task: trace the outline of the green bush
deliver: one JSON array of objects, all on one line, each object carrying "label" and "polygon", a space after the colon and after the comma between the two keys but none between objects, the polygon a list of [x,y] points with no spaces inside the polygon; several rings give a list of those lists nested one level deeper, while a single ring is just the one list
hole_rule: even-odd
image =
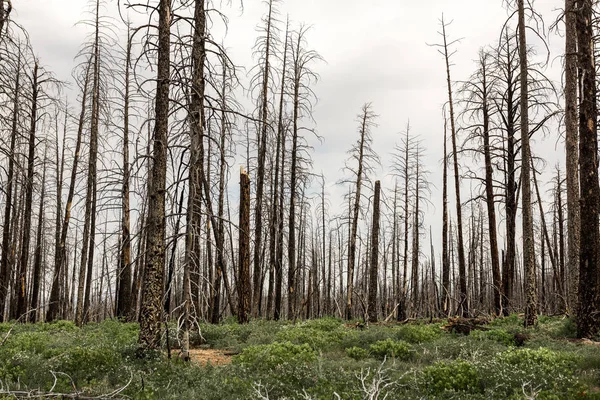
[{"label": "green bush", "polygon": [[470,336],[479,340],[490,340],[495,341],[502,344],[506,346],[514,346],[515,342],[514,335],[500,329],[496,329],[498,330],[482,331],[476,330],[472,332]]},{"label": "green bush", "polygon": [[535,349],[523,348],[512,348],[489,359],[482,359],[477,362],[482,378],[486,392],[498,397],[517,395],[525,390],[558,394],[560,398],[570,398],[572,394],[581,390],[581,385],[573,373],[577,361],[576,357],[544,348]]},{"label": "green bush", "polygon": [[307,321],[296,325],[285,326],[277,333],[276,337],[278,341],[288,341],[297,344],[307,344],[312,348],[316,350],[325,350],[340,347],[343,340],[350,332],[344,329],[343,326],[337,323],[335,325],[330,322],[321,323],[314,321]]},{"label": "green bush", "polygon": [[396,335],[397,339],[399,339],[411,343],[416,344],[434,341],[441,336],[442,332],[439,325],[405,325],[398,328]]},{"label": "green bush", "polygon": [[297,345],[289,342],[276,342],[266,345],[262,345],[250,346],[244,349],[241,354],[237,355],[232,359],[234,364],[248,367],[259,370],[270,370],[283,368],[287,365],[298,365],[313,362],[318,358],[316,353],[308,344]]},{"label": "green bush", "polygon": [[346,354],[347,356],[356,360],[361,360],[366,358],[369,356],[369,352],[366,350],[362,348],[354,346],[346,349]]},{"label": "green bush", "polygon": [[468,362],[463,360],[454,360],[456,361],[445,362],[441,361],[423,369],[420,382],[425,391],[430,394],[439,394],[445,392],[457,392],[482,393],[483,389],[476,368]]},{"label": "green bush", "polygon": [[379,341],[370,346],[370,353],[379,358],[389,357],[396,358],[402,360],[408,360],[411,355],[411,351],[410,346],[406,342],[402,341],[395,341],[389,338],[383,341]]}]

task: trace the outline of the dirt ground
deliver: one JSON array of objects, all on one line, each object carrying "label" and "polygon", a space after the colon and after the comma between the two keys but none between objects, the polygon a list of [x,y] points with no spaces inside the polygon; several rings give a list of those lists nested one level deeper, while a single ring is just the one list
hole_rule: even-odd
[{"label": "dirt ground", "polygon": [[190,349],[190,357],[191,361],[195,363],[203,366],[209,363],[214,366],[225,365],[230,364],[231,362],[232,355],[225,352],[221,350],[207,349]]}]

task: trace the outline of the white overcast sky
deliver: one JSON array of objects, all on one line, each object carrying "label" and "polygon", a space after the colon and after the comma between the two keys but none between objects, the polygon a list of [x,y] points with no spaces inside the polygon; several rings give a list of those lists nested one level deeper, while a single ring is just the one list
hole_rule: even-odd
[{"label": "white overcast sky", "polygon": [[[282,16],[289,12],[293,27],[302,22],[312,26],[309,37],[309,46],[319,52],[327,62],[314,67],[320,75],[320,81],[315,88],[319,101],[315,109],[316,128],[325,141],[315,144],[314,173],[324,172],[330,185],[328,189],[332,205],[338,204],[345,189],[334,185],[341,176],[347,149],[357,136],[355,119],[363,103],[372,102],[374,111],[379,115],[378,126],[373,132],[375,150],[379,152],[383,164],[378,176],[384,180],[389,171],[390,153],[409,119],[414,133],[423,137],[427,150],[427,163],[435,189],[432,195],[433,206],[429,211],[425,224],[434,226],[436,232],[441,212],[441,169],[443,122],[440,109],[447,99],[444,59],[426,43],[438,43],[439,19],[443,12],[446,20],[454,20],[448,31],[451,38],[464,38],[456,47],[457,53],[454,57],[453,80],[464,80],[471,74],[479,47],[497,43],[500,30],[508,14],[499,0],[284,0],[280,7]],[[69,79],[74,57],[86,34],[86,27],[76,25],[87,5],[87,0],[14,0],[14,16],[29,32],[33,46],[41,61],[61,79]],[[251,51],[256,36],[255,29],[267,7],[260,0],[244,0],[244,11],[232,0],[233,6],[222,8],[229,18],[229,30],[224,42],[236,65],[252,66]],[[554,138],[543,143],[536,139],[532,150],[549,158],[549,168],[564,157],[563,145]],[[563,49],[563,39],[554,35],[550,37],[551,59],[548,73],[555,79],[560,79],[560,59]],[[557,17],[563,0],[537,0],[535,4],[549,26]],[[116,0],[108,0],[108,7],[116,7]]]}]

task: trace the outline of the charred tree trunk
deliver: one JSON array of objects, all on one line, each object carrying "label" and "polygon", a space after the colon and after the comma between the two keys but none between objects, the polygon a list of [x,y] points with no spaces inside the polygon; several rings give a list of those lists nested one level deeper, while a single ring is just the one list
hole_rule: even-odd
[{"label": "charred tree trunk", "polygon": [[447,157],[447,119],[444,113],[444,142],[443,147],[444,151],[443,162],[443,210],[442,233],[442,311],[445,316],[449,315],[450,309],[450,262],[448,244],[448,215],[447,174],[447,166],[448,162]]},{"label": "charred tree trunk", "polygon": [[378,313],[377,308],[378,271],[379,247],[380,212],[380,191],[381,193],[380,181],[376,181],[373,204],[373,221],[371,235],[371,259],[369,279],[368,306],[368,312],[369,322],[377,322]]},{"label": "charred tree trunk", "polygon": [[463,237],[462,206],[460,192],[460,178],[458,166],[458,157],[455,121],[452,88],[452,83],[450,73],[450,54],[448,50],[448,45],[446,33],[446,25],[442,18],[442,30],[444,54],[446,66],[446,73],[449,105],[451,129],[452,150],[453,156],[457,219],[457,232],[458,238],[457,242],[459,282],[459,303],[457,313],[465,317],[469,314],[467,299],[467,289],[466,268]]},{"label": "charred tree trunk", "polygon": [[117,274],[118,290],[116,313],[116,317],[127,319],[129,315],[129,311],[131,307],[131,246],[130,223],[130,199],[129,142],[129,113],[131,54],[131,37],[128,30],[128,37],[126,53],[124,105],[123,114],[124,119],[123,142],[123,167],[122,202],[121,240],[120,257],[120,269]]},{"label": "charred tree trunk", "polygon": [[240,204],[239,227],[239,263],[238,292],[238,323],[248,323],[251,304],[250,257],[250,179],[247,173],[243,169],[240,173]]},{"label": "charred tree trunk", "polygon": [[528,84],[528,72],[527,49],[525,18],[524,0],[518,0],[519,38],[520,84],[521,149],[522,157],[521,173],[522,203],[523,215],[522,219],[523,241],[523,260],[525,276],[526,307],[525,312],[525,327],[536,325],[538,312],[534,246],[533,219],[531,201],[531,154],[529,141]]},{"label": "charred tree trunk", "polygon": [[4,320],[4,313],[7,294],[8,294],[10,277],[12,273],[12,267],[14,255],[14,243],[11,243],[11,220],[13,212],[13,187],[15,178],[14,173],[16,140],[18,132],[18,120],[20,111],[19,96],[21,88],[20,80],[21,76],[21,58],[19,57],[17,61],[12,116],[12,123],[10,145],[10,151],[8,155],[8,170],[6,188],[6,194],[4,214],[4,223],[2,241],[2,256],[0,262],[0,321]]},{"label": "charred tree trunk", "polygon": [[565,108],[565,132],[567,203],[567,241],[568,291],[569,295],[567,299],[568,311],[576,311],[579,271],[580,216],[579,191],[579,177],[578,170],[579,160],[578,141],[577,72],[578,65],[577,46],[577,0],[565,0],[565,65],[564,86]]},{"label": "charred tree trunk", "polygon": [[579,297],[577,317],[577,336],[590,338],[598,333],[600,320],[598,292],[599,281],[600,249],[599,214],[600,192],[598,177],[597,101],[596,94],[596,75],[594,61],[593,36],[593,0],[579,0],[577,15],[577,36],[581,90],[579,109],[579,148],[580,186],[581,190],[580,213],[581,220],[579,286]]},{"label": "charred tree trunk", "polygon": [[142,287],[142,301],[140,313],[139,354],[142,355],[148,350],[159,348],[161,333],[162,307],[165,248],[165,204],[169,107],[170,49],[170,35],[171,13],[170,0],[160,0],[159,9],[157,84],[155,103],[155,126],[152,140],[153,146],[153,161],[150,178],[147,226],[146,251],[146,257],[144,269],[144,283]]},{"label": "charred tree trunk", "polygon": [[46,317],[46,321],[50,322],[58,318],[61,309],[60,298],[60,278],[63,274],[63,265],[66,259],[66,242],[68,231],[68,227],[71,215],[71,210],[73,201],[77,175],[84,124],[85,120],[86,104],[90,74],[90,69],[92,64],[91,59],[87,67],[83,87],[81,109],[78,124],[78,129],[72,167],[68,194],[65,209],[65,214],[61,229],[60,241],[56,243],[54,272],[53,277],[50,295],[48,311]]},{"label": "charred tree trunk", "polygon": [[32,80],[31,118],[28,145],[28,154],[27,173],[25,191],[25,198],[23,220],[23,234],[21,244],[21,251],[18,266],[18,272],[16,288],[16,301],[17,305],[14,319],[18,319],[27,312],[27,283],[26,281],[29,256],[32,210],[33,194],[33,188],[35,169],[35,146],[38,115],[39,74],[38,63],[39,62],[35,61]]}]

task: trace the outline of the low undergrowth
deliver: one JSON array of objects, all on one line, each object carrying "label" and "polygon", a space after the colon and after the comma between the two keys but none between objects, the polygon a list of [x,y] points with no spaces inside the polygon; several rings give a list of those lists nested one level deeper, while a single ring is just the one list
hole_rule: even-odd
[{"label": "low undergrowth", "polygon": [[[191,338],[195,346],[223,350],[234,354],[231,364],[219,366],[189,364],[176,357],[169,359],[160,352],[144,359],[135,358],[137,325],[111,321],[79,327],[69,322],[29,325],[0,324],[0,340],[6,338],[0,349],[0,397],[12,398],[10,394],[77,393],[89,396],[111,395],[115,398],[148,399],[296,399],[423,399],[600,399],[600,346],[572,341],[572,322],[562,318],[541,318],[538,327],[524,331],[517,315],[491,322],[485,330],[474,331],[468,336],[445,332],[439,324],[373,325],[362,329],[346,326],[342,320],[330,318],[293,323],[256,320],[244,326],[231,321],[216,325],[201,324]],[[172,344],[177,345],[177,330],[172,326],[170,337]]]}]

